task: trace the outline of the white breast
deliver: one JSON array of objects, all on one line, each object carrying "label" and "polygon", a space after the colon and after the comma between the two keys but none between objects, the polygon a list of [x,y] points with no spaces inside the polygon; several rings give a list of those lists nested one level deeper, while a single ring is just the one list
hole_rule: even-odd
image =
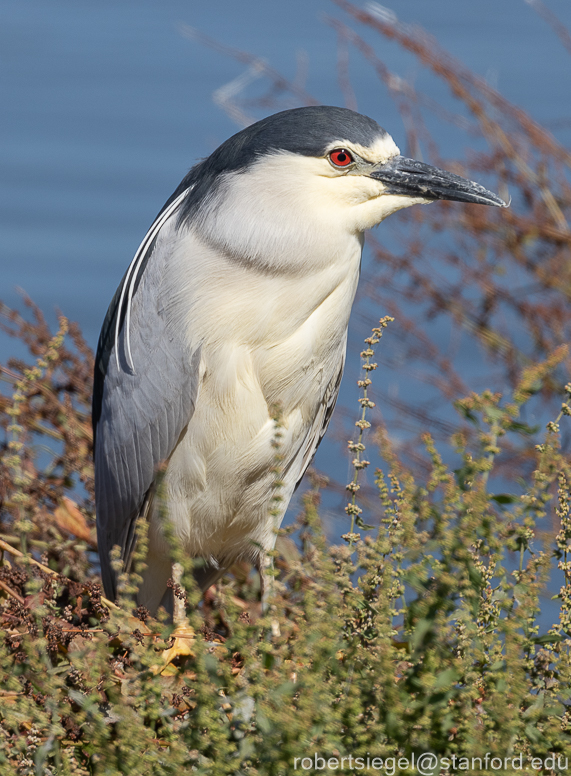
[{"label": "white breast", "polygon": [[[196,556],[214,557],[224,563],[224,556],[253,555],[257,543],[270,549],[275,539],[272,521],[268,517],[275,465],[273,406],[280,406],[284,428],[281,449],[285,465],[291,464],[283,494],[286,507],[300,472],[302,448],[330,383],[337,377],[345,349],[347,324],[358,280],[362,243],[358,236],[344,235],[344,250],[340,250],[338,234],[333,261],[318,261],[314,272],[286,274],[259,271],[222,256],[189,232],[177,245],[172,257],[177,263],[177,286],[168,290],[169,313],[184,321],[191,347],[202,346],[201,381],[194,415],[169,464],[165,480],[170,517],[187,553]],[[160,542],[159,532],[151,526],[151,542]]]}]

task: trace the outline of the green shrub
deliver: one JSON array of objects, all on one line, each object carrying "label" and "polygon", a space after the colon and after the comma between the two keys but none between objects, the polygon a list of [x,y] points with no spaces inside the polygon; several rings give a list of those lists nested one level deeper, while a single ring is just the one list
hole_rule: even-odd
[{"label": "green shrub", "polygon": [[[532,772],[529,758],[565,757],[571,748],[571,712],[568,695],[571,666],[571,569],[570,466],[559,450],[559,421],[571,412],[566,402],[536,451],[533,477],[519,493],[491,493],[489,487],[505,436],[526,431],[519,418],[520,409],[566,353],[562,349],[544,363],[525,370],[510,403],[489,392],[458,402],[458,411],[476,427],[476,447],[460,431],[454,438],[458,467],[452,472],[442,461],[429,434],[424,437],[430,472],[422,481],[399,461],[386,435],[377,437],[389,469],[376,471],[379,529],[369,532],[358,509],[358,475],[366,465],[362,441],[350,443],[357,452],[349,512],[362,527],[347,534],[343,546],[327,545],[318,514],[320,483],[316,476],[295,526],[300,532],[300,548],[284,535],[276,560],[276,576],[269,611],[261,617],[247,577],[227,579],[191,615],[196,634],[190,659],[155,674],[172,628],[133,608],[127,596],[136,578],[124,578],[120,609],[101,598],[100,586],[90,577],[71,579],[1,541],[10,558],[0,567],[0,615],[5,633],[1,651],[0,773],[173,774],[184,768],[207,774],[320,772],[322,762],[344,758],[344,773],[369,768],[411,772],[402,759],[429,753],[443,758],[441,772],[456,772],[446,764],[487,760],[523,757],[524,772]],[[10,406],[12,439],[2,462],[14,474],[10,502],[18,514],[15,526],[23,541],[33,530],[34,508],[24,464],[33,453],[24,446],[18,421],[28,401],[53,389],[46,376],[63,355],[63,326],[36,369],[23,373]],[[559,594],[560,620],[543,629],[537,620],[553,556],[538,540],[541,522],[553,497],[560,523],[555,552],[564,582]],[[386,318],[367,340],[363,358],[369,366]],[[185,580],[193,601],[197,599],[188,576]],[[357,422],[360,432],[367,423],[363,415]],[[144,530],[138,559],[144,554]]]}]

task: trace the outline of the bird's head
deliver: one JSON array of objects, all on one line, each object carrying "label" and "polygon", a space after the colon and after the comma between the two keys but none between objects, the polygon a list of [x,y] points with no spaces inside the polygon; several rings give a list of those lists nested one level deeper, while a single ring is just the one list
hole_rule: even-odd
[{"label": "bird's head", "polygon": [[218,238],[225,234],[228,240],[254,246],[263,231],[264,239],[283,242],[283,231],[293,226],[301,234],[319,226],[356,234],[371,228],[399,209],[440,199],[505,207],[503,200],[480,185],[454,174],[401,155],[391,136],[372,119],[347,109],[328,106],[312,106],[284,111],[257,122],[233,136],[190,172],[187,182],[193,186],[183,207],[182,218],[194,216]]}]

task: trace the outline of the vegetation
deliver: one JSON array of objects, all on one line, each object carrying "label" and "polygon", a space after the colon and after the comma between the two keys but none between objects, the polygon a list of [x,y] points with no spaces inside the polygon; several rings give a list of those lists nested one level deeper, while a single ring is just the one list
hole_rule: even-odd
[{"label": "vegetation", "polygon": [[[0,422],[4,436],[0,450],[0,774],[236,774],[288,774],[300,772],[473,773],[565,773],[571,748],[571,460],[567,448],[571,419],[571,386],[569,374],[571,193],[567,177],[571,156],[549,133],[438,49],[422,32],[343,3],[353,20],[397,41],[448,84],[488,146],[464,163],[441,160],[421,120],[426,100],[403,81],[397,82],[356,30],[333,21],[343,45],[353,45],[370,62],[401,105],[411,148],[422,141],[435,162],[473,178],[485,171],[513,198],[510,211],[449,205],[413,210],[400,216],[402,248],[397,255],[373,243],[377,259],[360,312],[370,315],[371,305],[388,313],[366,338],[359,389],[360,410],[349,447],[354,464],[345,499],[347,532],[340,543],[327,543],[319,514],[321,494],[336,487],[314,472],[295,523],[279,536],[270,610],[261,614],[255,577],[239,566],[199,603],[188,559],[182,558],[184,592],[197,638],[185,663],[156,672],[173,626],[133,606],[130,596],[145,558],[145,525],[139,525],[139,549],[134,575],[123,575],[118,606],[103,599],[96,571],[90,417],[92,355],[75,326],[62,317],[55,336],[30,301],[28,319],[3,307],[6,328],[29,347],[33,364],[12,359],[0,372],[8,389],[0,397]],[[385,366],[395,358],[396,342],[409,368],[443,400],[426,407],[396,402],[405,436],[386,429],[373,404],[393,401],[374,381],[376,362]],[[453,361],[432,338],[429,320],[436,315],[462,328],[474,348],[480,347],[493,367],[486,375],[490,389],[472,393]],[[276,423],[276,503],[279,498],[279,427]],[[531,411],[543,419],[540,429],[529,424]],[[340,78],[348,102],[352,96],[344,77]],[[267,73],[274,90],[277,76]]]}]

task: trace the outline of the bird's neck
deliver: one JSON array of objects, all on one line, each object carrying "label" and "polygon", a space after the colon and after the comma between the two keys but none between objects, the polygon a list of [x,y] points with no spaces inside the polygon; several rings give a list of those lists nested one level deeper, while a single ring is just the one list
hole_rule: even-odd
[{"label": "bird's neck", "polygon": [[347,255],[354,255],[362,244],[362,234],[349,229],[332,204],[325,206],[316,192],[285,178],[255,181],[252,172],[247,176],[235,175],[212,203],[206,202],[191,223],[191,228],[203,242],[226,257],[230,261],[258,272],[274,275],[307,277],[338,264],[342,270]]}]

